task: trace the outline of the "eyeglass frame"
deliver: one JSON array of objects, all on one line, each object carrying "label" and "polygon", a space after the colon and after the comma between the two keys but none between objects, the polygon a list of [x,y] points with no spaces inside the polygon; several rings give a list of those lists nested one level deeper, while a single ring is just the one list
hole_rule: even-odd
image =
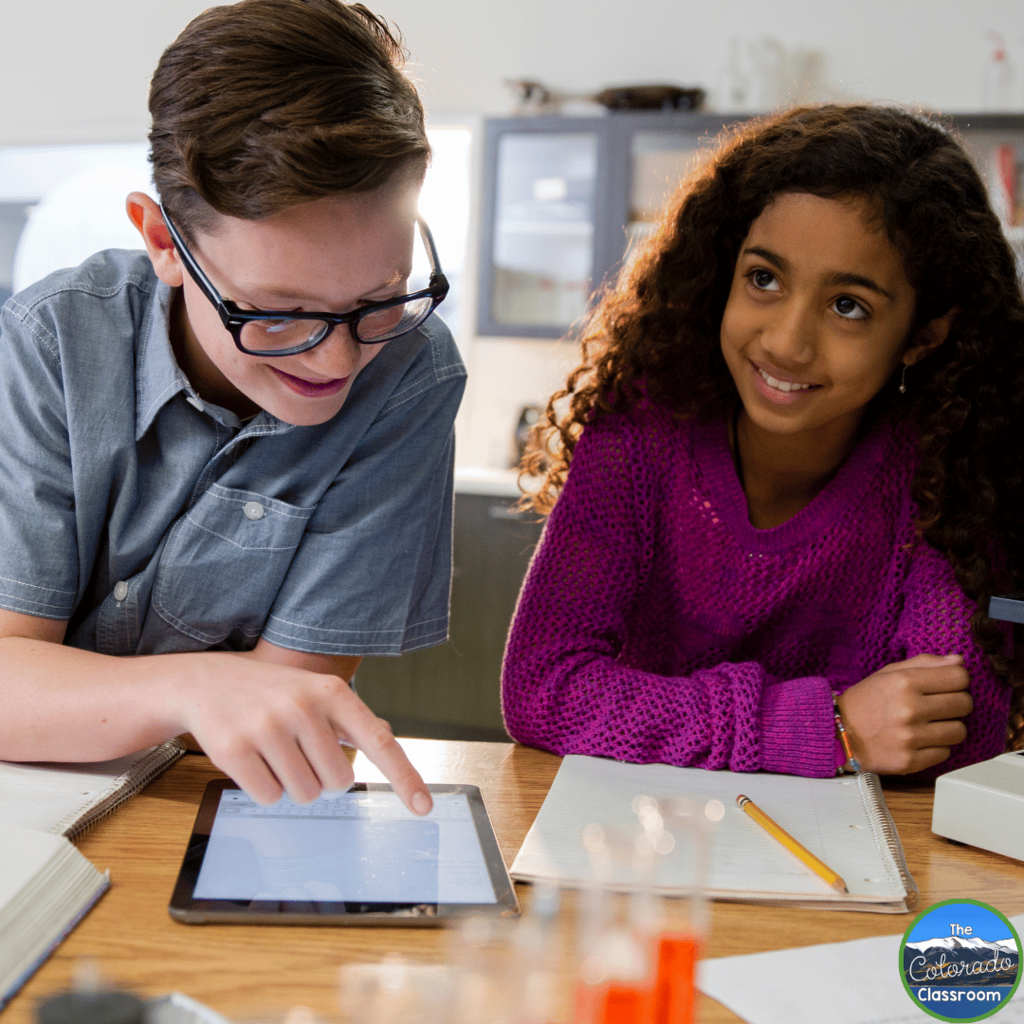
[{"label": "eyeglass frame", "polygon": [[[243,354],[264,357],[284,357],[312,350],[328,338],[336,326],[347,324],[352,337],[358,344],[383,344],[416,330],[448,295],[449,283],[441,268],[434,240],[426,222],[417,215],[416,222],[427,253],[430,271],[427,287],[392,299],[367,304],[347,313],[259,310],[241,310],[233,300],[224,299],[200,266],[161,202],[159,208],[178,253],[189,274],[216,310],[224,326],[231,334],[236,346]],[[241,341],[241,333],[247,323],[271,320],[315,320],[327,323],[327,330],[315,342],[278,350],[254,350],[246,348]],[[359,335],[356,326],[363,317],[378,311],[427,297],[432,299],[431,307],[421,320],[400,334],[388,338],[363,340]]]}]

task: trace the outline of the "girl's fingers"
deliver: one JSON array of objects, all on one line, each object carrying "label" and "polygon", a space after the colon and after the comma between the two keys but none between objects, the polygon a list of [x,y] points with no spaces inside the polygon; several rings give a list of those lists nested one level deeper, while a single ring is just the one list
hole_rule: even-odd
[{"label": "girl's fingers", "polygon": [[951,747],[924,747],[916,751],[905,774],[910,774],[922,771],[946,760],[951,754]]},{"label": "girl's fingers", "polygon": [[967,728],[961,720],[938,721],[929,723],[921,729],[918,738],[918,750],[935,746],[948,748],[965,741],[967,734]]},{"label": "girl's fingers", "polygon": [[973,697],[965,690],[926,696],[923,706],[924,718],[930,722],[953,719],[960,719],[969,715],[973,709]]}]

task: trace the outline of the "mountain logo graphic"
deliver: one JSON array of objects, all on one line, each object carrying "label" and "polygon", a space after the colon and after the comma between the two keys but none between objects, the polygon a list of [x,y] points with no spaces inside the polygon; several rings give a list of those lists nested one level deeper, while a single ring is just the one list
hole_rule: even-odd
[{"label": "mountain logo graphic", "polygon": [[934,905],[918,916],[905,933],[900,949],[900,970],[904,986],[913,1001],[930,1015],[944,1021],[978,1021],[996,1014],[1015,993],[1020,979],[1021,944],[1019,936],[1005,916],[987,904],[972,900],[948,900]]}]

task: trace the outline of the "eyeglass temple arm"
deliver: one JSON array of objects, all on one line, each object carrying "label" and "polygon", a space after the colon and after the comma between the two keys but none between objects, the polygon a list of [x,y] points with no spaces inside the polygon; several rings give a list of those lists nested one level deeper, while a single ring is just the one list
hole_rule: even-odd
[{"label": "eyeglass temple arm", "polygon": [[423,217],[417,216],[416,220],[422,239],[427,250],[432,272],[434,275],[441,273],[438,253],[432,235]]}]

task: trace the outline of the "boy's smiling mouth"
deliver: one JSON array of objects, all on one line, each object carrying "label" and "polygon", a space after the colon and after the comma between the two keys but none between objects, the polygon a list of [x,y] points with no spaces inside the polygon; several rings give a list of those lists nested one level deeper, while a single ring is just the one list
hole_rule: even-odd
[{"label": "boy's smiling mouth", "polygon": [[352,377],[321,379],[306,379],[289,374],[271,365],[270,369],[293,391],[305,397],[323,397],[338,394],[349,382]]}]

